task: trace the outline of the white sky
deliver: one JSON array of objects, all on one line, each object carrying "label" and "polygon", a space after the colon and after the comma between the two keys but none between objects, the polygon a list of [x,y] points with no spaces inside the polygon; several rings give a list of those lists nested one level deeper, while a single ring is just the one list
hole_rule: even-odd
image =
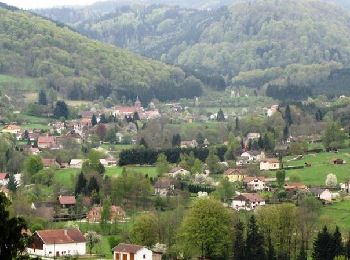
[{"label": "white sky", "polygon": [[98,2],[98,0],[1,0],[0,2],[1,2],[21,8],[25,9],[44,8],[60,6],[75,5],[86,5],[94,3],[94,2]]}]

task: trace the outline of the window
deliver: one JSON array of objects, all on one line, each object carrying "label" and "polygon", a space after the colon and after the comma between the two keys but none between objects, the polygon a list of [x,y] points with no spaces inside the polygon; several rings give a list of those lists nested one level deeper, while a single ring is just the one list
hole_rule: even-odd
[{"label": "window", "polygon": [[143,255],[143,259],[146,259],[146,255]]}]

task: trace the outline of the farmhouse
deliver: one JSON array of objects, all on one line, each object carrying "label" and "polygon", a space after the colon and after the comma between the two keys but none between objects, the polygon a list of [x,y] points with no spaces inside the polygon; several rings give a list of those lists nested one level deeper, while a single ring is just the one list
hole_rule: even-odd
[{"label": "farmhouse", "polygon": [[280,163],[278,159],[276,158],[265,158],[267,159],[263,159],[260,163],[260,169],[261,171],[266,170],[276,170],[280,169]]},{"label": "farmhouse", "polygon": [[143,246],[136,245],[132,244],[126,244],[122,243],[113,248],[113,259],[116,260],[152,260],[152,255],[153,255],[152,251]]},{"label": "farmhouse", "polygon": [[333,197],[331,192],[327,189],[315,188],[310,188],[309,191],[317,198],[318,198],[323,201],[330,202],[331,202]]},{"label": "farmhouse", "polygon": [[71,168],[75,168],[78,169],[82,168],[83,162],[83,160],[81,159],[72,159],[69,164],[70,169]]},{"label": "farmhouse", "polygon": [[32,241],[27,249],[28,253],[39,256],[54,257],[58,257],[68,255],[86,255],[86,241],[84,235],[78,230],[80,229],[72,229],[43,230],[37,231],[32,235]]},{"label": "farmhouse", "polygon": [[243,182],[247,189],[247,190],[252,191],[261,191],[268,190],[268,188],[266,185],[265,178],[263,177],[248,177],[248,176],[244,178]]},{"label": "farmhouse", "polygon": [[174,191],[175,187],[173,181],[169,178],[159,178],[155,184],[154,186],[155,190],[155,194],[157,195],[164,196],[171,195]]},{"label": "farmhouse", "polygon": [[198,144],[196,140],[193,140],[189,141],[181,141],[180,147],[183,148],[195,148],[199,145]]},{"label": "farmhouse", "polygon": [[7,173],[0,173],[0,186],[6,186],[8,184],[9,180],[9,174]]},{"label": "farmhouse", "polygon": [[2,129],[2,133],[4,133],[17,134],[21,132],[21,127],[18,126],[13,124],[9,124],[11,125],[7,125]]},{"label": "farmhouse", "polygon": [[264,159],[265,159],[265,154],[263,151],[259,152],[261,151],[252,151],[246,152],[248,151],[241,153],[241,157],[243,160],[250,161],[260,161]]},{"label": "farmhouse", "polygon": [[64,208],[72,207],[75,206],[76,202],[76,200],[74,196],[64,196],[60,195],[58,198],[59,205]]},{"label": "farmhouse", "polygon": [[[87,217],[87,221],[91,223],[98,222],[102,221],[101,220],[102,207],[101,206],[97,206],[95,207],[94,207],[88,212]],[[110,209],[110,217],[109,221],[111,222],[116,220],[120,220],[124,219],[126,215],[124,210],[120,207],[118,206],[112,205]]]},{"label": "farmhouse", "polygon": [[39,136],[38,139],[38,148],[41,149],[52,149],[57,148],[57,145],[56,140],[54,136],[45,135],[43,136]]},{"label": "farmhouse", "polygon": [[172,169],[171,169],[169,173],[169,177],[170,176],[174,178],[178,177],[179,176],[186,176],[190,174],[190,172],[180,167],[176,167]]},{"label": "farmhouse", "polygon": [[232,199],[231,207],[236,210],[248,210],[246,211],[254,210],[256,207],[265,205],[265,201],[259,194],[253,193],[243,193],[237,196]]},{"label": "farmhouse", "polygon": [[42,160],[44,168],[51,168],[49,167],[59,168],[60,166],[60,164],[54,159],[49,159],[46,158],[42,159]]},{"label": "farmhouse", "polygon": [[239,168],[228,168],[224,173],[224,175],[230,182],[243,181],[243,180],[247,175],[247,173],[245,169]]}]

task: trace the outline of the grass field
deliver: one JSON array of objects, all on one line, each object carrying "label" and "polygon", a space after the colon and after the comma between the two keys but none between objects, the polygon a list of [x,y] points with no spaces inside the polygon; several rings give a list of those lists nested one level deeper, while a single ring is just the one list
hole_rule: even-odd
[{"label": "grass field", "polygon": [[12,90],[14,89],[27,92],[27,91],[31,92],[36,91],[40,88],[40,84],[39,83],[36,79],[25,77],[17,77],[6,75],[0,75],[0,89],[6,92],[8,90]]},{"label": "grass field", "polygon": [[350,200],[345,200],[343,201],[337,202],[330,205],[328,205],[324,206],[321,210],[320,217],[320,222],[321,226],[326,224],[328,226],[333,226],[338,225],[344,233],[349,232],[350,230]]},{"label": "grass field", "polygon": [[[317,154],[312,154],[306,155],[303,159],[296,161],[286,162],[293,157],[284,157],[284,166],[296,166],[303,165],[307,163],[311,164],[311,167],[306,167],[303,169],[287,170],[287,176],[296,175],[294,176],[299,176],[302,182],[307,185],[325,185],[326,176],[331,173],[335,174],[337,176],[338,182],[342,182],[350,178],[350,149],[340,150],[339,153],[329,152],[325,152]],[[332,160],[337,158],[340,158],[346,161],[346,164],[342,165],[333,165]]]},{"label": "grass field", "polygon": [[[145,175],[148,175],[149,177],[153,177],[157,176],[156,168],[154,167],[142,166],[136,167],[138,166],[129,166],[131,167],[126,167],[126,169],[132,171],[142,173]],[[105,175],[111,177],[117,177],[122,173],[123,169],[123,167],[109,167],[111,168],[106,168],[106,172]]]}]

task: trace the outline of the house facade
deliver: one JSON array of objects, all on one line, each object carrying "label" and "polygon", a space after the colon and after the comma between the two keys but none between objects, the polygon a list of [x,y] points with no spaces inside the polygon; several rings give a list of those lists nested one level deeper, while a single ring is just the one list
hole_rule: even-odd
[{"label": "house facade", "polygon": [[[109,221],[112,222],[116,220],[121,220],[125,218],[126,217],[126,213],[125,212],[122,208],[118,206],[112,205],[110,209],[110,217]],[[97,207],[93,207],[88,213],[87,216],[87,220],[88,222],[93,223],[100,222],[101,220],[101,215],[103,208],[100,206],[95,206]]]},{"label": "house facade", "polygon": [[264,199],[258,194],[254,193],[243,193],[237,196],[232,199],[231,207],[236,210],[245,210],[250,211],[260,206],[264,206],[266,204]]},{"label": "house facade", "polygon": [[247,190],[252,191],[263,191],[268,190],[268,188],[266,184],[265,179],[264,177],[245,177],[243,181],[244,185],[246,186]]},{"label": "house facade", "polygon": [[152,260],[153,255],[152,251],[143,246],[122,243],[113,248],[113,259],[116,260]]},{"label": "house facade", "polygon": [[0,173],[0,186],[6,186],[8,184],[9,180],[9,174],[7,173]]},{"label": "house facade", "polygon": [[174,183],[173,182],[170,178],[159,178],[155,184],[154,186],[155,190],[155,195],[163,196],[164,197],[168,195],[172,195],[174,193],[175,187]]},{"label": "house facade", "polygon": [[243,181],[247,174],[245,170],[240,168],[229,168],[224,172],[224,176],[231,182]]},{"label": "house facade", "polygon": [[64,229],[48,230],[44,230],[36,231],[33,235],[31,244],[28,246],[27,251],[29,254],[34,255],[46,257],[54,257],[82,255],[86,255],[86,242],[85,238],[81,232],[77,229],[73,228],[74,229]]},{"label": "house facade", "polygon": [[276,170],[280,169],[280,165],[281,167],[279,160],[276,158],[266,158],[268,159],[261,160],[260,163],[260,169],[261,171]]},{"label": "house facade", "polygon": [[56,138],[53,136],[46,135],[44,136],[39,136],[38,139],[38,148],[41,149],[52,149],[57,148]]}]

